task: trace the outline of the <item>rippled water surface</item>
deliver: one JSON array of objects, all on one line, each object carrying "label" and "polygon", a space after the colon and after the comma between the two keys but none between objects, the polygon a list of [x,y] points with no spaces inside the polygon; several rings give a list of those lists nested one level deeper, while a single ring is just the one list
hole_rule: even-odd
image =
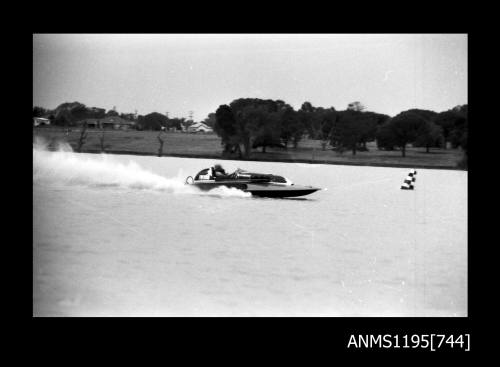
[{"label": "rippled water surface", "polygon": [[228,172],[239,167],[257,172],[280,174],[299,184],[318,186],[326,189],[300,199],[276,199],[254,198],[237,190],[222,189],[206,194],[184,185],[184,179],[213,164],[213,160],[130,156],[107,156],[33,150],[33,252],[34,316],[467,316],[467,172],[418,169],[415,191],[399,190],[409,169],[228,161],[221,162]]}]

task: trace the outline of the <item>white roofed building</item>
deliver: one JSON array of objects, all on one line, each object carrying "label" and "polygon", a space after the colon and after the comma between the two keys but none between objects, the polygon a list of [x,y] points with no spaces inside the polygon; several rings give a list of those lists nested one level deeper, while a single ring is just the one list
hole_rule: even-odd
[{"label": "white roofed building", "polygon": [[195,122],[189,126],[186,130],[188,132],[213,132],[213,129],[207,125],[201,122]]},{"label": "white roofed building", "polygon": [[33,126],[37,127],[38,126],[50,125],[50,120],[46,118],[38,117],[34,117],[33,120]]}]

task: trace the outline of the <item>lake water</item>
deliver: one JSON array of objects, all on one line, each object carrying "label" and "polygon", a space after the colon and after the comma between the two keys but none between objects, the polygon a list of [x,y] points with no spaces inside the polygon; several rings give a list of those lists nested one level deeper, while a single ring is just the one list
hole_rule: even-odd
[{"label": "lake water", "polygon": [[33,307],[35,316],[467,316],[467,172],[419,169],[414,192],[399,189],[409,169],[283,163],[220,161],[228,172],[241,167],[256,172],[281,174],[298,184],[318,186],[326,189],[300,199],[277,199],[255,198],[235,189],[220,189],[206,194],[183,184],[186,177],[214,164],[214,160],[114,155],[77,154],[68,151],[50,152],[37,148],[33,152]]}]

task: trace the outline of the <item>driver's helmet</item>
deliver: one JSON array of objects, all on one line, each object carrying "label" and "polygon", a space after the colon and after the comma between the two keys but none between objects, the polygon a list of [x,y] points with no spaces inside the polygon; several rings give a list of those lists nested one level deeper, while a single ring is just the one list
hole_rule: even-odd
[{"label": "driver's helmet", "polygon": [[219,171],[217,172],[222,172],[224,173],[225,171],[220,164],[215,164],[214,167],[214,172]]}]

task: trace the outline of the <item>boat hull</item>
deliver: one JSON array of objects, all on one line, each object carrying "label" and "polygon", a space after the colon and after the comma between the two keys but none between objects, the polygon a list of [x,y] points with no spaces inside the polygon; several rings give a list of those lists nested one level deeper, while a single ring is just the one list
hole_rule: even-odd
[{"label": "boat hull", "polygon": [[200,183],[196,182],[192,184],[202,190],[210,190],[222,186],[230,188],[235,188],[250,193],[254,196],[275,198],[288,197],[296,197],[308,195],[321,189],[309,186],[293,185],[284,185],[268,183],[257,184],[253,183],[232,182]]}]

